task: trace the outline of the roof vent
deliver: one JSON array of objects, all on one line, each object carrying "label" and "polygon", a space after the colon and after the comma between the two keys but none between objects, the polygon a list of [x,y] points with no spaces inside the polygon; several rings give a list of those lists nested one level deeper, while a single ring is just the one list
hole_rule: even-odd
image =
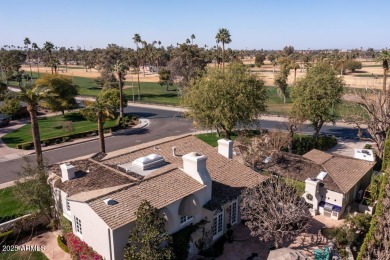
[{"label": "roof vent", "polygon": [[316,178],[316,179],[321,180],[325,180],[323,179],[327,176],[327,172],[321,171],[320,172]]},{"label": "roof vent", "polygon": [[105,203],[105,204],[110,206],[118,204],[119,203],[115,200],[111,198],[108,198],[103,200]]},{"label": "roof vent", "polygon": [[273,157],[266,157],[262,162],[265,164],[267,164],[271,162],[272,158]]},{"label": "roof vent", "polygon": [[65,163],[60,165],[62,180],[62,182],[75,178],[75,167],[72,165],[68,163]]}]

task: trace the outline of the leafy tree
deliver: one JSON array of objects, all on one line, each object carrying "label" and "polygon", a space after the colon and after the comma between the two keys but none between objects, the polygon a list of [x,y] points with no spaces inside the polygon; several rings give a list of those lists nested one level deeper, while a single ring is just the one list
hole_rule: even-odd
[{"label": "leafy tree", "polygon": [[258,236],[261,241],[274,241],[275,247],[278,248],[285,241],[293,239],[294,237],[307,230],[311,217],[308,207],[295,188],[275,178],[272,178],[265,182],[258,184],[251,188],[246,189],[241,196],[241,216],[246,221],[245,224],[251,231],[251,235]]},{"label": "leafy tree", "polygon": [[11,51],[1,52],[0,55],[0,62],[2,69],[2,70],[5,74],[6,80],[10,80],[15,72],[19,72],[19,70],[26,59],[26,55],[20,51],[18,50],[9,50]]},{"label": "leafy tree", "polygon": [[95,122],[97,122],[98,126],[98,131],[100,143],[100,151],[105,154],[105,150],[104,129],[104,122],[110,119],[113,119],[114,117],[115,112],[113,106],[107,103],[102,102],[98,100],[97,101],[92,103],[88,106],[85,108],[81,110],[81,114],[85,117],[90,121]]},{"label": "leafy tree", "polygon": [[193,44],[193,40],[196,38],[194,33],[193,35],[192,33],[191,38],[191,44]]},{"label": "leafy tree", "polygon": [[0,100],[3,100],[6,94],[8,87],[7,89],[7,84],[6,84],[2,82],[0,82]]},{"label": "leafy tree", "polygon": [[79,87],[73,83],[71,77],[63,75],[55,74],[44,74],[41,78],[36,80],[35,83],[36,86],[45,86],[50,89],[52,95],[46,98],[43,104],[48,108],[53,111],[60,111],[64,117],[64,111],[67,110],[74,109],[78,107],[75,97],[79,94]]},{"label": "leafy tree", "polygon": [[260,65],[264,65],[264,61],[266,58],[264,54],[262,53],[257,53],[255,57],[255,66],[260,67],[262,66]]},{"label": "leafy tree", "polygon": [[[97,99],[99,102],[106,103],[113,107],[115,111],[118,111],[120,108],[120,92],[118,89],[114,88],[106,88],[99,92]],[[126,107],[127,105],[127,100],[125,95],[122,100],[122,107]]]},{"label": "leafy tree", "polygon": [[105,85],[113,85],[112,83],[117,81],[116,77],[115,76],[116,70],[115,72],[116,67],[115,67],[117,63],[124,63],[125,59],[126,59],[124,53],[125,55],[124,49],[115,44],[108,44],[108,45],[105,50],[102,51],[98,56],[97,64],[97,68],[101,74],[101,78],[105,81]]},{"label": "leafy tree", "polygon": [[283,51],[284,55],[289,56],[293,54],[294,52],[294,47],[292,46],[285,46],[283,49]]},{"label": "leafy tree", "polygon": [[215,38],[217,43],[222,43],[222,67],[224,67],[225,57],[225,44],[228,44],[232,42],[231,37],[229,30],[225,28],[220,28],[222,29],[219,29],[217,34]]},{"label": "leafy tree", "polygon": [[3,104],[4,105],[0,106],[0,113],[12,116],[14,115],[20,110],[21,106],[19,100],[16,100],[18,99],[8,97],[8,98],[5,99]]},{"label": "leafy tree", "polygon": [[51,93],[50,89],[44,86],[33,86],[28,85],[20,87],[20,92],[17,93],[17,98],[21,101],[25,102],[27,105],[27,110],[30,116],[31,126],[34,146],[37,164],[42,165],[43,161],[41,143],[37,114],[39,103],[46,99],[46,98],[51,97]]},{"label": "leafy tree", "polygon": [[345,68],[353,72],[355,72],[356,69],[361,69],[362,67],[362,63],[358,61],[352,60],[347,60],[345,64]]},{"label": "leafy tree", "polygon": [[189,88],[185,90],[182,100],[183,105],[189,109],[188,114],[199,126],[207,128],[212,127],[222,131],[224,136],[229,139],[233,129],[238,124],[244,126],[249,124],[262,113],[266,111],[266,104],[267,94],[263,81],[251,76],[247,68],[242,63],[234,62],[225,69],[227,70],[209,69],[207,74],[198,80]]},{"label": "leafy tree", "polygon": [[191,81],[201,76],[204,72],[207,65],[206,57],[206,53],[195,45],[182,44],[172,52],[172,58],[167,65],[167,69],[171,71],[171,78],[176,81],[177,81],[180,89],[184,89],[190,85]]},{"label": "leafy tree", "polygon": [[44,215],[50,222],[51,216],[51,208],[54,204],[53,201],[50,187],[47,181],[48,176],[47,167],[43,164],[37,164],[31,161],[28,157],[24,157],[24,163],[21,170],[18,174],[18,179],[15,181],[14,192],[15,197],[24,204],[29,207],[34,207],[38,209],[40,213]]},{"label": "leafy tree", "polygon": [[168,87],[173,85],[173,80],[171,78],[171,74],[170,70],[169,70],[165,68],[161,68],[159,71],[159,80],[158,84],[162,86],[166,85],[166,89],[168,92]]},{"label": "leafy tree", "polygon": [[274,80],[274,84],[278,87],[277,92],[280,97],[283,98],[284,104],[286,101],[287,96],[288,98],[287,86],[288,88],[288,83],[287,83],[290,70],[291,60],[287,58],[280,58],[279,60],[280,66],[280,70],[278,74],[279,75],[276,75]]},{"label": "leafy tree", "polygon": [[128,241],[129,245],[125,250],[124,258],[127,260],[150,260],[171,259],[173,256],[172,249],[169,245],[171,238],[165,229],[165,219],[159,215],[159,210],[151,205],[148,201],[144,200],[141,203],[136,213],[136,219]]},{"label": "leafy tree", "polygon": [[292,108],[292,115],[300,115],[297,117],[310,121],[314,131],[313,136],[316,140],[324,123],[329,122],[335,123],[337,116],[337,106],[341,103],[343,91],[345,84],[343,80],[337,77],[335,70],[327,63],[318,63],[309,70],[306,76],[298,81],[292,90],[291,95],[293,103]]}]

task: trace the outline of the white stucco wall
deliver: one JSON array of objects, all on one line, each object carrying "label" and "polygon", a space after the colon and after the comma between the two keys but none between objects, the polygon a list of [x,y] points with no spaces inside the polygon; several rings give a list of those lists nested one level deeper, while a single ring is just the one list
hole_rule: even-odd
[{"label": "white stucco wall", "polygon": [[73,221],[72,217],[71,212],[67,211],[66,202],[68,195],[64,191],[60,190],[60,194],[62,209],[63,216],[67,218],[68,220]]},{"label": "white stucco wall", "polygon": [[[106,260],[112,259],[110,252],[109,233],[109,228],[101,218],[85,203],[80,202],[70,201],[70,206],[72,214],[72,226],[73,232],[78,236],[90,246],[98,253],[103,256]],[[76,233],[74,217],[76,217],[81,220],[82,231],[82,235]]]},{"label": "white stucco wall", "polygon": [[344,203],[343,197],[344,195],[340,193],[325,189],[326,188],[320,187],[319,192],[320,192],[321,200],[338,206],[343,207]]}]

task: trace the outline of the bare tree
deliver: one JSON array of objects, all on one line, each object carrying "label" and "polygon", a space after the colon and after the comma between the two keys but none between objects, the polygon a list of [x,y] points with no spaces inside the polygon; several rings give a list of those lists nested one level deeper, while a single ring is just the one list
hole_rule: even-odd
[{"label": "bare tree", "polygon": [[378,90],[374,90],[370,89],[366,91],[355,91],[353,97],[352,103],[356,104],[362,108],[366,113],[353,113],[348,120],[354,122],[359,130],[358,132],[360,139],[362,133],[361,124],[367,124],[367,131],[372,137],[368,139],[376,143],[378,151],[378,157],[382,158],[383,153],[384,149],[384,144],[386,139],[387,133],[390,129],[390,103],[388,99],[388,93]]},{"label": "bare tree", "polygon": [[256,164],[260,161],[267,157],[272,156],[279,152],[283,147],[287,147],[289,143],[289,135],[283,131],[269,131],[266,133],[261,133],[255,136],[251,136],[247,134],[241,134],[236,140],[237,143],[244,160],[247,164],[253,168],[255,168]]},{"label": "bare tree", "polygon": [[241,216],[246,221],[245,224],[251,231],[251,236],[258,236],[261,241],[273,241],[277,249],[285,241],[290,240],[302,232],[307,231],[311,217],[309,210],[305,202],[294,188],[275,178],[272,178],[267,181],[256,186],[245,190],[242,195],[241,206]]}]

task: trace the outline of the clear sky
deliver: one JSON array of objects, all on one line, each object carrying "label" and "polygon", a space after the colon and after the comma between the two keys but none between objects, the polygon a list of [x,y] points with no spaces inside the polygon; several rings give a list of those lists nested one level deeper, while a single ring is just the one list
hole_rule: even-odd
[{"label": "clear sky", "polygon": [[135,32],[148,42],[160,40],[164,46],[183,42],[193,34],[197,37],[194,42],[202,46],[206,43],[209,47],[215,45],[215,35],[219,28],[226,28],[230,30],[232,41],[228,46],[234,49],[280,49],[287,45],[292,45],[297,49],[343,49],[372,47],[376,49],[390,47],[390,37],[388,22],[390,4],[389,0],[281,0],[244,0],[238,1],[224,0],[194,0],[190,1],[168,0],[68,0],[64,1],[42,0],[33,1],[29,0],[0,0],[1,12],[0,45],[23,45],[23,38],[28,37],[42,47],[43,42],[50,41],[57,46],[89,48],[104,47],[111,42],[126,47],[135,47],[132,38]]}]

